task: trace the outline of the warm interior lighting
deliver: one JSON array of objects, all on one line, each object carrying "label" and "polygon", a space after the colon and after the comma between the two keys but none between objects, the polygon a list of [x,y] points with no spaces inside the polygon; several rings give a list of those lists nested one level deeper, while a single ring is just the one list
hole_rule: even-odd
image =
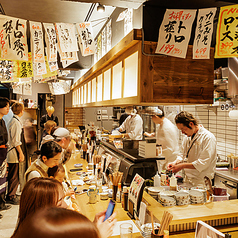
[{"label": "warm interior lighting", "polygon": [[102,5],[99,3],[97,7],[97,11],[100,12],[105,12],[105,8],[104,5]]}]

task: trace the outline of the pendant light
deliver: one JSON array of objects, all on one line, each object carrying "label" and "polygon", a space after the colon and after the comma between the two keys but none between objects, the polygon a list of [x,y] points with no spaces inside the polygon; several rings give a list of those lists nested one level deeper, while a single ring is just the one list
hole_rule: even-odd
[{"label": "pendant light", "polygon": [[97,11],[100,12],[105,12],[105,8],[104,5],[103,5],[99,3],[97,7]]}]

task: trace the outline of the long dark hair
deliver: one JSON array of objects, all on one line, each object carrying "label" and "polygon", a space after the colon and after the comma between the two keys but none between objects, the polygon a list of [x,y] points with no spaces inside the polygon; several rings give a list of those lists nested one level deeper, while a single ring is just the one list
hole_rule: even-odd
[{"label": "long dark hair", "polygon": [[56,206],[58,202],[59,198],[59,193],[60,189],[63,189],[61,183],[54,179],[39,177],[41,178],[34,178],[28,181],[25,185],[20,198],[20,203],[19,210],[18,221],[14,234],[18,229],[20,225],[25,219],[27,216],[42,208],[49,206]]},{"label": "long dark hair", "polygon": [[14,237],[15,238],[56,238],[54,237],[61,238],[77,238],[81,237],[88,238],[100,238],[99,232],[94,223],[93,223],[87,218],[83,215],[77,212],[63,208],[55,207],[47,208],[42,210],[38,210],[38,211],[27,218],[20,226]]}]

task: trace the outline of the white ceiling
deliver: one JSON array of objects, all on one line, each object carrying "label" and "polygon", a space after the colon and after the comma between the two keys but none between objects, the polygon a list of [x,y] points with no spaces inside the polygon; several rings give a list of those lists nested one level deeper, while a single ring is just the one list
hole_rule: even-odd
[{"label": "white ceiling", "polygon": [[[41,22],[52,23],[59,22],[68,23],[72,23],[83,22],[85,19],[92,3],[85,3],[68,1],[54,0],[1,0],[0,2],[6,15],[20,18],[28,20]],[[105,23],[107,19],[111,14],[115,8],[111,6],[105,6],[105,12],[101,13],[96,11],[97,7],[96,5],[89,21],[92,21],[93,29],[93,33],[95,37]],[[101,18],[103,20],[97,20]]]}]

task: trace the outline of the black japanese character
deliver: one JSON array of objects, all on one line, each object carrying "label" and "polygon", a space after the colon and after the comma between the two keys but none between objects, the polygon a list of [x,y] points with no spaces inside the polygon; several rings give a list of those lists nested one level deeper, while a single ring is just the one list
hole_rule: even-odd
[{"label": "black japanese character", "polygon": [[179,23],[178,29],[178,33],[180,33],[180,30],[183,29],[181,28],[186,29],[186,27],[181,25],[184,23],[181,21]]},{"label": "black japanese character", "polygon": [[184,39],[185,41],[185,37],[183,36],[176,36],[175,34],[175,42],[179,42],[180,44]]},{"label": "black japanese character", "polygon": [[232,32],[231,31],[227,31],[229,32],[221,33],[225,36],[221,39],[222,42],[225,38],[229,38],[232,42],[233,40],[234,39],[230,36],[228,35]]}]

